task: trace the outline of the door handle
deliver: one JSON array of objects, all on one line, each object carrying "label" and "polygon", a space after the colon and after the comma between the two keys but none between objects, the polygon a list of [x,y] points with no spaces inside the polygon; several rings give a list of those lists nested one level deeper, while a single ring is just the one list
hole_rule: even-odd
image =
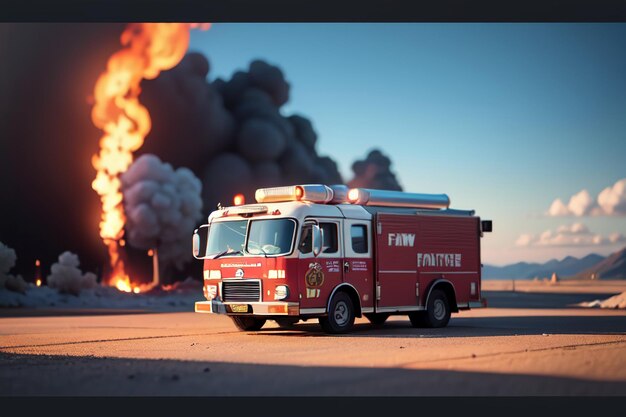
[{"label": "door handle", "polygon": [[344,269],[344,272],[349,272],[349,262],[347,261],[345,261],[343,265]]}]

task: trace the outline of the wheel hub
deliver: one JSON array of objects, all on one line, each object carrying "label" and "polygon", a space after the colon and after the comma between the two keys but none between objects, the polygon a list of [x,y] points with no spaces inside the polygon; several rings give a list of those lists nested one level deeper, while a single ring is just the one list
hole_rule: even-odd
[{"label": "wheel hub", "polygon": [[341,326],[345,325],[348,321],[349,317],[348,310],[346,303],[342,301],[341,301],[336,304],[334,311],[334,317],[337,324]]},{"label": "wheel hub", "polygon": [[441,320],[445,317],[446,311],[443,301],[438,299],[439,300],[435,300],[433,308],[433,315],[437,320]]}]

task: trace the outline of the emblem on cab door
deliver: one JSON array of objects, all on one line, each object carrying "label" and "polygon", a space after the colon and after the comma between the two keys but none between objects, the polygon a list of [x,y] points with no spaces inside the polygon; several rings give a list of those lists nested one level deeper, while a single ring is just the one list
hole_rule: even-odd
[{"label": "emblem on cab door", "polygon": [[237,269],[237,271],[235,273],[235,277],[238,278],[243,278],[244,274],[244,273],[243,269]]},{"label": "emblem on cab door", "polygon": [[324,275],[322,270],[322,266],[318,263],[310,263],[309,268],[305,275],[305,279],[307,288],[306,294],[307,298],[319,298],[320,294],[320,288],[323,284],[324,280]]}]

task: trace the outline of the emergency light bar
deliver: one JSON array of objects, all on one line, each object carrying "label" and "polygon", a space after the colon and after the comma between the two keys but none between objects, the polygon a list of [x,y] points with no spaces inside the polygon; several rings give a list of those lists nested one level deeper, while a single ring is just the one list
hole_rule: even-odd
[{"label": "emergency light bar", "polygon": [[331,202],[334,195],[333,190],[327,186],[319,184],[309,184],[307,185],[300,185],[277,187],[265,188],[257,189],[255,193],[255,198],[258,203],[266,203],[292,201],[306,201],[325,204]]},{"label": "emergency light bar", "polygon": [[349,190],[347,199],[349,203],[370,206],[406,207],[411,208],[440,209],[448,208],[450,204],[450,198],[445,194],[427,194],[409,193],[400,191],[380,190],[357,188]]},{"label": "emergency light bar", "polygon": [[380,206],[430,209],[444,209],[449,207],[451,199],[445,194],[429,194],[409,193],[400,191],[380,190],[360,188],[349,189],[346,185],[335,185],[329,186],[318,184],[308,184],[304,185],[297,185],[257,189],[255,194],[256,202],[261,203],[296,201],[305,201],[324,204],[334,204],[347,203],[370,206]]},{"label": "emergency light bar", "polygon": [[331,185],[330,188],[332,189],[333,193],[333,197],[330,203],[337,204],[343,203],[348,201],[347,198],[349,190],[349,187],[345,185],[339,184],[341,185]]}]

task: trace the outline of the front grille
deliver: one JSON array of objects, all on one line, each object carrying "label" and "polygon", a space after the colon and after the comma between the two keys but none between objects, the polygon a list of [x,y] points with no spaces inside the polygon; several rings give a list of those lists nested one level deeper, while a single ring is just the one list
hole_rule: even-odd
[{"label": "front grille", "polygon": [[222,281],[222,298],[224,302],[257,302],[261,301],[261,291],[260,280],[238,280],[234,281]]}]

